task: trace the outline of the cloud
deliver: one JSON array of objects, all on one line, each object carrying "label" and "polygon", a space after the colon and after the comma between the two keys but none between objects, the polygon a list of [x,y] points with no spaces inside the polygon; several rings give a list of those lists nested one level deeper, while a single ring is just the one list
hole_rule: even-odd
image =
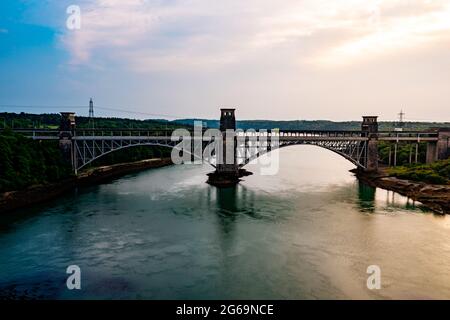
[{"label": "cloud", "polygon": [[282,2],[271,0],[231,0],[225,1],[179,0],[168,1],[156,0],[96,0],[82,7],[82,30],[66,31],[61,39],[73,58],[71,63],[77,65],[94,65],[112,61],[138,72],[161,70],[185,70],[214,69],[261,59],[274,62],[279,56],[290,57],[294,65],[308,63],[318,66],[341,64],[343,60],[355,62],[394,52],[405,48],[418,47],[447,38],[450,30],[450,5],[445,0],[369,0],[363,2],[359,0],[328,1],[322,0],[286,0]]},{"label": "cloud", "polygon": [[317,62],[336,64],[346,64],[350,61],[353,63],[358,60],[400,52],[404,53],[406,49],[420,48],[429,44],[436,44],[444,40],[448,41],[450,37],[450,4],[438,1],[416,1],[416,5],[407,7],[403,6],[398,7],[380,4],[378,14],[372,25],[364,34],[348,41],[341,43],[327,51],[317,58]]}]

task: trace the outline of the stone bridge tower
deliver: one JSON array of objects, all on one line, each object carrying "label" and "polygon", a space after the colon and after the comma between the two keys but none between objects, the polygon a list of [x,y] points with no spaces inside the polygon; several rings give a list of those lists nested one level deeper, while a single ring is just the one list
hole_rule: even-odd
[{"label": "stone bridge tower", "polygon": [[365,161],[366,171],[373,172],[378,171],[378,127],[377,116],[363,116],[363,120],[361,128],[362,134],[363,136],[368,137],[366,153],[365,154]]},{"label": "stone bridge tower", "polygon": [[236,159],[237,157],[236,152],[235,129],[236,131],[235,109],[221,109],[220,126],[220,130],[222,134],[223,139],[222,154],[222,163],[218,163],[217,167],[217,171],[223,173],[234,175],[238,175],[238,167]]},{"label": "stone bridge tower", "polygon": [[426,163],[432,163],[438,160],[444,160],[450,157],[450,128],[437,128],[436,130],[438,133],[438,142],[427,142],[426,159]]},{"label": "stone bridge tower", "polygon": [[59,130],[59,146],[65,160],[72,165],[72,168],[76,168],[75,161],[75,156],[74,147],[72,141],[72,137],[74,136],[76,127],[75,120],[75,112],[61,112],[61,120]]},{"label": "stone bridge tower", "polygon": [[441,128],[439,131],[437,146],[437,156],[438,160],[444,160],[449,158],[450,156],[450,128]]},{"label": "stone bridge tower", "polygon": [[218,186],[227,186],[237,184],[241,176],[251,174],[240,168],[237,162],[236,145],[236,137],[235,132],[236,128],[235,109],[227,109],[221,109],[220,126],[220,130],[222,134],[222,147],[217,154],[217,160],[218,160],[215,171],[209,174],[208,183]]}]

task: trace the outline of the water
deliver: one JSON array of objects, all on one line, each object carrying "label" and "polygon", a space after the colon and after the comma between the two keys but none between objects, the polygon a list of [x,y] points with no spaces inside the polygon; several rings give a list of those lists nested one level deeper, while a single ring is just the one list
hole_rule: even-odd
[{"label": "water", "polygon": [[[296,146],[280,150],[281,168],[276,176],[260,176],[257,164],[249,167],[255,173],[235,188],[217,189],[204,183],[210,167],[184,165],[151,170],[127,176],[102,185],[82,189],[45,205],[0,217],[0,298],[71,298],[222,299],[320,299],[367,298],[372,299],[395,298],[450,298],[450,219],[446,216],[438,216],[398,194],[361,185],[348,171],[353,166],[344,159],[328,151],[310,146]],[[82,290],[69,291],[66,287],[66,267],[73,264],[80,266]],[[366,286],[368,265],[378,265],[381,269],[381,290],[369,290]]]}]

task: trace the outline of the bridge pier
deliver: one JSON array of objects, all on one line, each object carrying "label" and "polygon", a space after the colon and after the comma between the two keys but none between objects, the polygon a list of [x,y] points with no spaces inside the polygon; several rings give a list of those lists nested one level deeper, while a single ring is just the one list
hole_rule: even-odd
[{"label": "bridge pier", "polygon": [[437,159],[440,160],[444,160],[449,158],[450,156],[450,128],[442,128],[438,131],[437,154]]},{"label": "bridge pier", "polygon": [[241,177],[252,174],[244,169],[240,169],[237,160],[237,146],[235,132],[236,128],[235,109],[221,109],[220,128],[222,135],[222,145],[216,153],[217,159],[216,170],[213,172],[208,174],[208,178],[207,182],[212,185],[223,187],[235,185],[239,182]]},{"label": "bridge pier", "polygon": [[361,128],[364,136],[368,137],[366,148],[365,159],[365,171],[370,172],[374,172],[378,171],[378,127],[377,116],[363,116],[363,122]]},{"label": "bridge pier", "polygon": [[59,130],[59,147],[64,159],[69,162],[77,175],[76,168],[76,161],[73,142],[72,143],[72,138],[74,134],[75,128],[75,113],[71,112],[61,112],[61,120]]},{"label": "bridge pier", "polygon": [[437,142],[429,142],[427,143],[426,154],[426,163],[429,164],[435,162],[437,159]]},{"label": "bridge pier", "polygon": [[426,163],[430,163],[434,162],[438,160],[444,160],[450,157],[450,128],[439,128],[438,131],[438,140],[433,142],[427,142],[426,159]]}]

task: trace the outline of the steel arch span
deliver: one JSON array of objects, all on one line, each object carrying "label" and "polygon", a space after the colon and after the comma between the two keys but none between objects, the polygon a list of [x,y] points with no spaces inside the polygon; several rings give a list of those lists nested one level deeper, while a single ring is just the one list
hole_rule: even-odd
[{"label": "steel arch span", "polygon": [[239,162],[239,168],[242,168],[254,160],[274,150],[296,145],[311,145],[323,148],[333,152],[343,157],[361,169],[366,169],[367,149],[367,141],[328,141],[330,140],[322,141],[292,141],[286,142],[281,140],[278,145],[271,145],[266,148],[264,148],[260,151],[249,155],[247,151],[243,161]]},{"label": "steel arch span", "polygon": [[[274,138],[253,141],[252,143],[246,142],[240,145],[235,145],[236,163],[241,169],[250,162],[267,153],[273,150],[294,145],[314,145],[331,151],[343,157],[362,169],[366,168],[367,141],[359,139],[352,140],[348,139],[344,140],[340,139],[334,140],[317,138],[313,140],[305,140],[302,136],[297,139],[286,139],[277,136],[275,140]],[[105,136],[101,137],[83,136],[78,136],[73,139],[74,154],[73,165],[76,172],[82,169],[89,164],[98,159],[110,153],[127,148],[138,146],[156,146],[179,150],[185,152],[190,155],[191,159],[205,162],[216,168],[215,158],[204,158],[192,150],[183,149],[178,147],[180,141],[174,141],[167,137],[151,137],[147,138],[139,137],[132,137],[128,138],[122,137]],[[201,153],[214,142],[202,139],[202,145]],[[215,149],[212,154],[216,155]]]},{"label": "steel arch span", "polygon": [[90,139],[89,137],[85,138],[78,137],[78,139],[73,139],[74,149],[74,154],[73,165],[76,173],[77,172],[96,160],[108,154],[131,147],[142,146],[157,146],[172,149],[177,149],[180,151],[186,152],[194,159],[206,162],[215,168],[215,164],[212,162],[186,150],[178,148],[179,141],[172,141],[169,139],[160,140],[162,139],[149,140],[135,139]]}]

